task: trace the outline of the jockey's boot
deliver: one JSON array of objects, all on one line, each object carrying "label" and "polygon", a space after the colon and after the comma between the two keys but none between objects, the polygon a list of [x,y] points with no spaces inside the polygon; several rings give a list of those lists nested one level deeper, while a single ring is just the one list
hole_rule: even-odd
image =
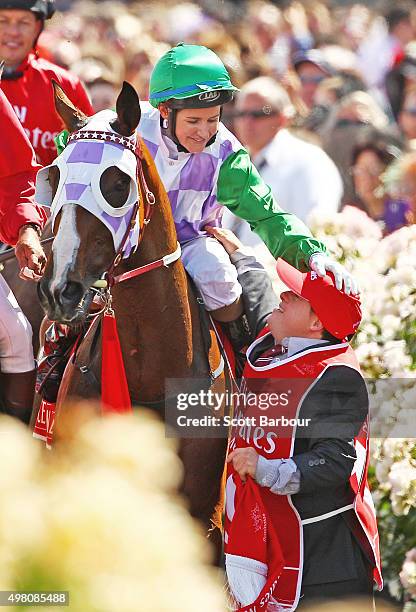
[{"label": "jockey's boot", "polygon": [[241,351],[241,349],[249,344],[251,340],[250,335],[250,330],[248,324],[247,318],[244,312],[242,299],[238,298],[234,303],[211,312],[212,318],[219,322],[220,322],[231,343],[236,354]]},{"label": "jockey's boot", "polygon": [[0,406],[3,412],[9,415],[17,418],[26,424],[29,424],[31,416],[35,387],[36,369],[21,373],[0,373]]},{"label": "jockey's boot", "polygon": [[230,340],[234,350],[236,353],[240,352],[243,348],[248,346],[251,341],[250,331],[246,315],[244,313],[237,318],[238,319],[221,324],[225,332]]},{"label": "jockey's boot", "polygon": [[248,347],[252,340],[246,315],[244,313],[237,318],[238,319],[221,324],[232,345],[235,357],[235,370],[236,378],[239,379],[242,375],[246,360],[245,353],[245,349]]}]

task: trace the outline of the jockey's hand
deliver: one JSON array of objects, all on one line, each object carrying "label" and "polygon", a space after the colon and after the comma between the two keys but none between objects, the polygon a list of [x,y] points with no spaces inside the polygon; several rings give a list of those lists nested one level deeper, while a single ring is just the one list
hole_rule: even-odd
[{"label": "jockey's hand", "polygon": [[227,459],[227,463],[232,462],[234,468],[237,472],[244,483],[245,483],[247,475],[255,477],[259,455],[257,453],[251,446],[246,448],[237,448],[228,455]]},{"label": "jockey's hand", "polygon": [[334,260],[324,253],[318,252],[312,255],[309,261],[309,265],[311,270],[317,273],[319,277],[324,277],[328,272],[332,272],[334,275],[336,287],[339,291],[343,289],[346,294],[358,295],[360,291],[357,282],[353,276],[347,271],[345,267]]},{"label": "jockey's hand", "polygon": [[207,233],[216,238],[224,247],[228,254],[234,253],[235,251],[244,246],[234,233],[230,230],[217,227],[206,226],[204,229]]},{"label": "jockey's hand", "polygon": [[43,273],[46,263],[46,257],[40,242],[40,239],[38,234],[34,228],[30,226],[24,226],[20,229],[17,243],[15,247],[15,253],[20,269],[29,268],[36,276],[40,277]]}]

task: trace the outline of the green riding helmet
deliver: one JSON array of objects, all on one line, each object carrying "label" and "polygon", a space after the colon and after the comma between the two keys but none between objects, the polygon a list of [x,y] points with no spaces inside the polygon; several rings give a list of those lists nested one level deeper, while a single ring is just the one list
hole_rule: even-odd
[{"label": "green riding helmet", "polygon": [[226,68],[218,56],[211,50],[203,46],[180,43],[175,47],[171,49],[157,62],[151,75],[150,82],[149,102],[157,108],[160,103],[168,101],[171,108],[200,108],[221,105],[231,100],[237,88],[233,86]]},{"label": "green riding helmet", "polygon": [[[163,102],[166,102],[168,109],[168,117],[167,126],[162,122],[162,131],[176,143],[180,150],[187,151],[176,138],[176,114],[178,110],[189,108],[205,108],[222,105],[232,100],[234,91],[238,89],[233,86],[226,68],[218,56],[211,50],[202,46],[181,43],[171,49],[157,62],[151,75],[150,82],[149,103],[156,108]],[[208,147],[215,141],[215,134],[207,144]]]}]

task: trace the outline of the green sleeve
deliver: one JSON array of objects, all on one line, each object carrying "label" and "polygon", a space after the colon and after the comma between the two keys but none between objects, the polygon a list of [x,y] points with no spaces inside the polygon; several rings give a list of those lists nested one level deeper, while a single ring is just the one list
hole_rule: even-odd
[{"label": "green sleeve", "polygon": [[217,196],[218,202],[227,207],[232,213],[248,222],[253,230],[259,235],[275,258],[280,257],[301,271],[309,270],[308,262],[312,254],[316,252],[326,252],[325,245],[313,237],[308,229],[300,219],[290,213],[284,212],[277,204],[269,186],[265,183],[252,163],[246,150],[242,149],[227,158],[220,168],[217,185]]}]

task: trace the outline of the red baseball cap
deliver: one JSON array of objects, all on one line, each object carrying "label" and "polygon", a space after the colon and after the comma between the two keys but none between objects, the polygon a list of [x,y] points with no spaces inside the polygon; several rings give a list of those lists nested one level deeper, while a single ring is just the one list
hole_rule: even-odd
[{"label": "red baseball cap", "polygon": [[360,299],[358,296],[348,295],[336,288],[333,274],[329,273],[324,277],[319,277],[316,272],[303,273],[293,267],[282,259],[277,259],[277,272],[280,278],[287,286],[292,291],[310,303],[311,307],[322,323],[325,329],[336,338],[343,340],[348,336],[356,332],[360,324],[362,316]]}]

